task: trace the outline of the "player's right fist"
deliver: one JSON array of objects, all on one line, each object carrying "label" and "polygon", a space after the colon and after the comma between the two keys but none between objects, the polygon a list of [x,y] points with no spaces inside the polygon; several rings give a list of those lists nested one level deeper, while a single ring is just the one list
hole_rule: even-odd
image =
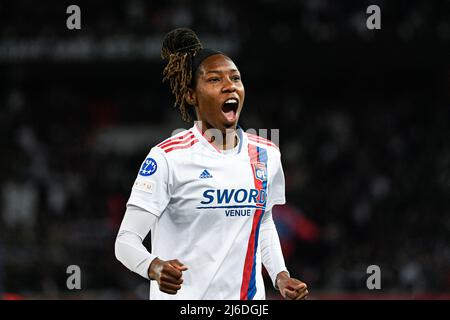
[{"label": "player's right fist", "polygon": [[175,294],[181,289],[181,285],[183,282],[182,276],[182,272],[189,269],[176,259],[166,261],[156,258],[151,262],[148,272],[150,279],[156,280],[159,285],[159,289],[163,292],[170,294]]}]

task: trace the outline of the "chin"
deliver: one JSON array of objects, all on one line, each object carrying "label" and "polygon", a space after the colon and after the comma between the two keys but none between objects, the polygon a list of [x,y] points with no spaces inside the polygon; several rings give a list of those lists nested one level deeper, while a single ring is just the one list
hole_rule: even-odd
[{"label": "chin", "polygon": [[227,129],[234,128],[236,128],[238,123],[239,117],[236,117],[235,120],[231,121],[230,121],[226,119],[222,122],[223,127]]},{"label": "chin", "polygon": [[232,122],[227,122],[223,124],[224,129],[235,129],[237,126],[238,121],[237,120]]}]

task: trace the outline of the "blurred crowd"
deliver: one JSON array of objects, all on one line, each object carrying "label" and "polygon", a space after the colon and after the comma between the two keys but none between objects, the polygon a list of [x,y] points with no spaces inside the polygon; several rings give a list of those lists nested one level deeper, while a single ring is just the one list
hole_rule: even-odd
[{"label": "blurred crowd", "polygon": [[[382,293],[450,293],[450,95],[450,65],[447,58],[450,40],[450,2],[386,1],[365,1],[342,4],[327,0],[288,2],[261,0],[256,4],[240,1],[151,1],[131,0],[111,4],[107,2],[80,2],[83,28],[79,35],[93,38],[122,36],[130,38],[153,35],[160,38],[173,27],[189,26],[213,44],[225,38],[235,41],[230,48],[241,70],[246,91],[246,100],[240,123],[244,129],[280,129],[279,142],[286,179],[287,205],[274,208],[274,217],[281,239],[289,272],[309,284],[312,293],[366,293],[367,266],[378,265],[381,270]],[[174,129],[191,127],[181,121],[168,88],[161,84],[162,63],[157,55],[102,61],[94,57],[56,62],[39,55],[18,59],[6,51],[7,45],[35,39],[61,39],[74,37],[65,27],[56,27],[65,17],[65,4],[48,2],[35,5],[27,0],[0,4],[0,221],[0,293],[16,294],[24,298],[147,299],[148,284],[121,265],[114,257],[114,242],[131,188],[141,163],[151,147],[171,134]],[[365,7],[378,4],[382,11],[382,31],[367,31]],[[68,265],[81,266],[82,290],[74,292],[66,288]],[[265,276],[269,298],[279,298]]]},{"label": "blurred crowd", "polygon": [[49,38],[68,35],[65,28],[54,27],[67,18],[66,8],[73,3],[81,7],[82,23],[92,37],[107,35],[159,35],[181,25],[194,27],[198,32],[212,32],[216,37],[231,34],[236,41],[248,41],[260,36],[276,38],[279,42],[309,38],[318,42],[332,42],[348,39],[371,40],[371,33],[366,29],[367,9],[371,4],[380,7],[382,15],[382,28],[390,29],[387,36],[400,41],[413,41],[417,39],[444,41],[450,40],[450,22],[448,18],[450,3],[446,0],[439,0],[431,2],[399,0],[399,1],[368,0],[340,3],[330,0],[285,1],[269,0],[260,0],[256,2],[235,1],[179,0],[161,0],[151,1],[139,0],[117,1],[113,4],[105,0],[95,1],[80,0],[75,3],[64,1],[47,1],[38,5],[29,0],[20,0],[13,2],[4,2],[0,5],[1,35],[6,38],[22,37],[27,38]]}]

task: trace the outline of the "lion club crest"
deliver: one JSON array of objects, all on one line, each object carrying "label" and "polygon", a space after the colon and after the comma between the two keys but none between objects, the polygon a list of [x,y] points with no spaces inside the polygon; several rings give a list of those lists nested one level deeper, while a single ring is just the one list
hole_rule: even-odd
[{"label": "lion club crest", "polygon": [[263,182],[267,180],[267,172],[266,165],[263,163],[257,162],[253,164],[255,176],[256,178],[257,179]]}]

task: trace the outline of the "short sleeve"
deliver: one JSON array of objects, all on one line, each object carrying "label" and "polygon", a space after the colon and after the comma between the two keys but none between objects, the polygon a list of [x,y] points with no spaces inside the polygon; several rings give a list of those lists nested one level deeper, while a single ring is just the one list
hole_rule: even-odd
[{"label": "short sleeve", "polygon": [[268,165],[268,173],[269,179],[267,197],[268,195],[267,201],[266,210],[271,210],[274,205],[280,205],[286,203],[285,196],[285,179],[281,161],[281,156],[279,152],[277,152],[272,154],[272,159],[269,159],[270,163]]},{"label": "short sleeve", "polygon": [[169,164],[166,157],[160,149],[156,148],[152,148],[140,167],[129,198],[127,205],[134,205],[148,211],[157,216],[160,216],[167,206],[171,196],[170,188]]}]

